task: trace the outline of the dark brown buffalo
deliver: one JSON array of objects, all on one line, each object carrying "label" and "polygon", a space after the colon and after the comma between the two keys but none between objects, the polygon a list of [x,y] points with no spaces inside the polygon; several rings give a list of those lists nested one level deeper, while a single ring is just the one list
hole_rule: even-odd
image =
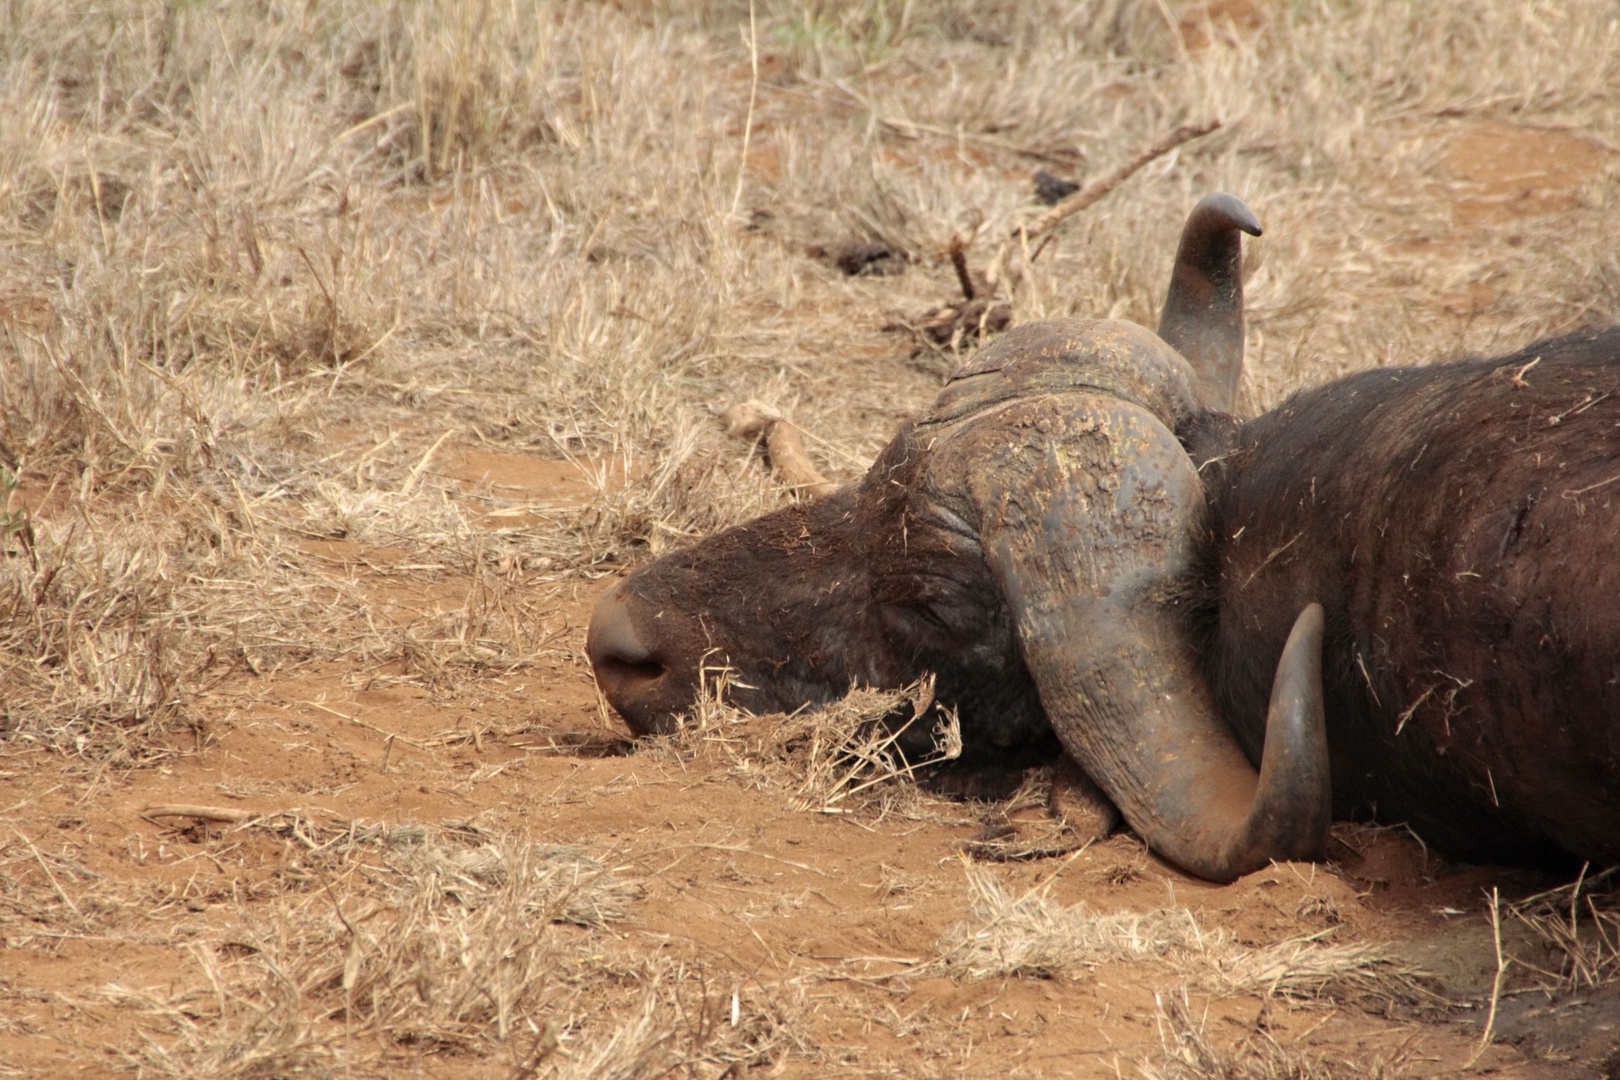
[{"label": "dark brown buffalo", "polygon": [[1620,482],[1620,337],[1600,335],[1548,344],[1535,356],[1366,374],[1301,395],[1247,426],[1226,417],[1241,369],[1242,310],[1238,231],[1259,232],[1246,206],[1225,195],[1204,200],[1188,222],[1158,337],[1131,323],[1063,320],[1018,327],[984,350],[948,384],[930,414],[900,432],[858,486],[763,517],[636,571],[599,603],[587,644],[603,693],[637,733],[669,730],[698,694],[700,664],[726,663],[738,674],[737,703],[762,712],[829,700],[856,683],[892,688],[934,671],[938,700],[959,710],[967,759],[1015,766],[1070,753],[1157,852],[1198,875],[1224,881],[1276,859],[1318,856],[1331,815],[1373,806],[1384,820],[1408,820],[1438,848],[1476,859],[1539,861],[1561,854],[1609,861],[1620,856],[1620,705],[1614,497]]}]

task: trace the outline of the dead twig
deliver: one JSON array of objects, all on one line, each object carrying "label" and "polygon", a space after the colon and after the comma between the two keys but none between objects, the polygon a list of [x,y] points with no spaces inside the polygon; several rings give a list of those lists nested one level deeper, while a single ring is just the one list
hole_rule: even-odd
[{"label": "dead twig", "polygon": [[1211,133],[1222,126],[1220,119],[1212,119],[1201,124],[1182,125],[1156,142],[1138,151],[1135,155],[1056,204],[1034,221],[1013,231],[1010,240],[1023,236],[1032,239],[1048,231],[1072,215],[1095,204],[1148,163],[1187,142]]},{"label": "dead twig", "polygon": [[155,819],[169,817],[186,817],[209,823],[238,824],[269,815],[259,812],[228,808],[186,804],[157,804],[145,807],[139,816],[155,824],[162,824]]},{"label": "dead twig", "polygon": [[1504,958],[1502,947],[1498,889],[1493,886],[1490,904],[1490,910],[1496,961],[1496,970],[1488,1014],[1479,1044],[1467,1063],[1463,1066],[1464,1071],[1472,1069],[1491,1044],[1505,974],[1509,961]]},{"label": "dead twig", "polygon": [[403,735],[380,727],[334,709],[318,702],[309,701],[303,703],[384,736],[390,741],[395,740],[424,751],[429,749],[427,745]]},{"label": "dead twig", "polygon": [[31,840],[13,825],[11,830],[27,847],[52,887],[64,903],[73,913],[76,918],[83,920],[83,914],[52,872],[43,855]]},{"label": "dead twig", "polygon": [[422,474],[442,444],[456,432],[454,428],[444,431],[422,456],[410,472],[406,480],[401,486],[399,494],[403,496],[409,496],[417,484]]},{"label": "dead twig", "polygon": [[[963,303],[934,309],[917,318],[922,330],[933,342],[955,348],[965,339],[1002,331],[1011,321],[1011,306],[994,300],[1015,242],[1023,248],[1025,265],[1032,264],[1046,245],[1052,230],[1065,219],[1097,203],[1145,165],[1189,141],[1210,133],[1221,127],[1221,120],[1213,119],[1201,124],[1183,125],[1057,203],[1032,222],[1015,228],[994,254],[985,275],[986,289],[976,288],[965,255],[965,245],[960,237],[954,237],[948,253],[964,296]],[[1045,237],[1032,253],[1028,250],[1030,240]]]},{"label": "dead twig", "polygon": [[730,434],[744,438],[764,441],[774,474],[785,484],[807,498],[817,498],[836,492],[840,486],[824,477],[808,459],[800,431],[776,410],[760,402],[751,400],[728,407],[721,418]]}]

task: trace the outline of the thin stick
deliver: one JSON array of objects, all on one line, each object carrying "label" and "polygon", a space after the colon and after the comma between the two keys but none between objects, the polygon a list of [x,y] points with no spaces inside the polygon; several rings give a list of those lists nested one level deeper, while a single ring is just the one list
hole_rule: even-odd
[{"label": "thin stick", "polygon": [[415,106],[415,102],[406,102],[372,116],[356,124],[332,139],[326,149],[328,151],[350,138],[372,127],[385,122],[397,115]]},{"label": "thin stick", "polygon": [[184,804],[161,804],[145,806],[140,816],[148,820],[164,817],[187,817],[210,823],[237,824],[269,815],[260,812],[229,808]]},{"label": "thin stick", "polygon": [[738,167],[733,203],[729,215],[729,219],[735,219],[739,208],[747,165],[751,138],[751,132],[759,82],[756,17],[754,0],[749,1],[749,14],[751,79],[749,103],[745,123],[741,155]]},{"label": "thin stick", "polygon": [[965,244],[960,236],[955,236],[952,240],[950,250],[950,257],[966,302],[975,299],[975,290],[968,267],[965,254]]},{"label": "thin stick", "polygon": [[28,796],[6,808],[0,810],[0,818],[4,818],[30,802],[59,790],[64,785],[58,784],[46,790]]},{"label": "thin stick", "polygon": [[803,495],[812,498],[822,497],[838,490],[840,486],[821,475],[808,458],[799,429],[773,409],[758,402],[751,401],[730,406],[721,416],[729,433],[743,438],[764,439],[774,473],[780,480]]},{"label": "thin stick", "polygon": [[304,701],[303,703],[367,729],[387,737],[390,741],[395,739],[418,749],[425,751],[429,748],[422,743],[400,734],[393,732],[313,701]]},{"label": "thin stick", "polygon": [[1578,898],[1591,862],[1587,861],[1583,865],[1572,891],[1570,905],[1570,936],[1572,941],[1578,941],[1578,924],[1577,920],[1578,908]]},{"label": "thin stick", "polygon": [[1013,231],[1009,239],[1017,239],[1021,230],[1032,239],[1046,232],[1067,218],[1099,201],[1146,164],[1187,142],[1213,132],[1222,126],[1220,119],[1214,119],[1198,125],[1182,125],[1160,140],[1143,149],[1109,172],[1087,184],[1052,207],[1028,226]]},{"label": "thin stick", "polygon": [[13,825],[12,830],[27,846],[46,877],[59,896],[76,917],[82,920],[83,916],[81,911],[60,884],[44,859],[41,853],[31,840]]},{"label": "thin stick", "polygon": [[398,493],[402,496],[407,496],[411,494],[423,472],[439,448],[451,435],[455,433],[455,429],[447,429],[423,455],[411,472]]},{"label": "thin stick", "polygon": [[1509,962],[1503,958],[1499,912],[1499,890],[1493,886],[1490,909],[1497,966],[1487,1021],[1480,1042],[1473,1055],[1463,1067],[1464,1070],[1471,1069],[1477,1062],[1491,1043],[1506,969]]},{"label": "thin stick", "polygon": [[691,843],[686,846],[703,849],[740,853],[784,864],[799,870],[818,874],[822,876],[830,876],[827,872],[810,865],[785,859],[763,852],[756,851],[742,846],[707,843]]}]

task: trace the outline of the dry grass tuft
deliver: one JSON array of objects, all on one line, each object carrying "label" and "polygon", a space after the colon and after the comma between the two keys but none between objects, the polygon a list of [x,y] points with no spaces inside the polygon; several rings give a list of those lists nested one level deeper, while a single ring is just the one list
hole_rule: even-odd
[{"label": "dry grass tuft", "polygon": [[1513,962],[1531,972],[1548,989],[1575,991],[1620,981],[1620,893],[1614,868],[1588,877],[1585,867],[1576,882],[1532,896],[1507,907],[1513,917],[1530,929],[1559,960],[1559,969],[1553,972],[1516,955]]},{"label": "dry grass tuft", "polygon": [[792,1031],[796,1010],[775,999],[762,1000],[739,991],[729,996],[711,995],[704,984],[693,988],[690,973],[668,968],[636,1005],[606,1033],[571,1051],[570,1059],[554,1073],[558,1080],[647,1080],[662,1076],[719,1077],[739,1075],[749,1068],[776,1064],[789,1049],[806,1050],[804,1043]]},{"label": "dry grass tuft", "polygon": [[[959,758],[962,748],[959,723],[953,711],[935,708],[931,675],[899,691],[879,691],[856,687],[836,702],[790,714],[755,715],[729,706],[724,700],[731,676],[727,669],[717,669],[705,681],[706,691],[676,739],[690,752],[724,754],[733,776],[756,785],[786,788],[792,805],[799,810],[832,813],[894,809],[896,798],[916,793],[912,784],[919,770]],[[931,724],[935,751],[923,761],[908,762],[898,745],[899,737],[917,723]]]},{"label": "dry grass tuft", "polygon": [[967,866],[972,906],[969,919],[951,930],[940,942],[940,964],[963,977],[975,979],[1011,976],[1075,979],[1109,963],[1155,961],[1210,991],[1353,1003],[1375,1011],[1436,1001],[1418,984],[1419,973],[1397,962],[1372,944],[1326,945],[1315,938],[1290,940],[1252,951],[1232,941],[1222,930],[1205,930],[1188,909],[1098,914],[1082,903],[1067,907],[1052,902],[1044,886],[1013,897],[990,869]]},{"label": "dry grass tuft", "polygon": [[1319,934],[1308,938],[1288,940],[1260,949],[1231,948],[1229,954],[1217,960],[1216,968],[1201,984],[1215,992],[1245,992],[1268,996],[1279,995],[1302,1001],[1322,1000],[1355,1005],[1374,1014],[1421,1011],[1435,1012],[1448,1004],[1424,985],[1424,973],[1390,955],[1385,946],[1365,942],[1341,944],[1321,941]]},{"label": "dry grass tuft", "polygon": [[139,1040],[113,1048],[145,1075],[253,1080],[284,1076],[389,1075],[426,1055],[471,1055],[521,1075],[652,1076],[685,1069],[706,1076],[773,1062],[802,1043],[792,1030],[797,1005],[768,992],[719,993],[701,971],[617,947],[600,931],[629,918],[645,890],[625,867],[610,867],[577,846],[541,845],[467,825],[433,827],[318,820],[300,811],[250,816],[226,808],[153,807],[164,818],[191,818],[198,841],[211,823],[240,818],[213,838],[226,843],[257,835],[281,840],[293,855],[265,884],[233,882],[204,922],[183,894],[161,904],[141,889],[108,881],[69,857],[41,851],[24,837],[0,847],[0,924],[9,947],[93,936],[175,949],[175,977],[163,988],[111,983],[92,1002],[133,1011]]},{"label": "dry grass tuft", "polygon": [[[333,876],[343,876],[366,858],[377,857],[386,865],[365,864],[374,874],[368,885],[400,901],[431,891],[430,906],[438,909],[452,903],[469,910],[484,906],[494,894],[509,887],[516,876],[538,918],[596,929],[629,917],[630,905],[644,893],[640,885],[622,878],[622,869],[608,869],[578,846],[526,845],[512,836],[492,836],[473,824],[453,823],[437,826],[371,824],[338,820],[324,824],[297,810],[258,815],[225,811],[243,819],[225,832],[266,834],[287,841],[300,853],[283,873],[283,879],[310,888],[323,885]],[[195,816],[209,808],[153,807],[147,813],[176,817]]]},{"label": "dry grass tuft", "polygon": [[244,826],[299,839],[306,852],[287,869],[287,881],[308,891],[303,903],[266,912],[244,904],[234,927],[188,946],[202,988],[170,994],[113,984],[106,992],[111,1001],[143,1008],[152,1026],[133,1063],[162,1076],[258,1077],[319,1070],[335,1063],[381,1060],[421,1050],[493,1052],[509,1038],[546,1031],[552,1014],[596,979],[600,947],[559,923],[591,928],[624,918],[640,887],[577,848],[537,846],[511,837],[489,837],[472,830],[369,826],[319,828],[298,815],[279,815]]},{"label": "dry grass tuft", "polygon": [[1027,769],[1022,783],[1004,801],[987,810],[979,838],[961,843],[960,850],[979,861],[1008,862],[1050,858],[1070,854],[1106,834],[1108,826],[1091,813],[1092,805],[1065,805],[1064,799],[1054,789],[1054,766]]},{"label": "dry grass tuft", "polygon": [[971,905],[969,918],[950,932],[941,942],[943,964],[965,977],[976,979],[1015,975],[1048,978],[1074,978],[1111,962],[1161,960],[1184,964],[1202,959],[1225,942],[1219,932],[1205,932],[1187,909],[1096,915],[1083,904],[1067,907],[1053,903],[1042,888],[1015,897],[1007,892],[994,872],[968,864],[967,869]]},{"label": "dry grass tuft", "polygon": [[12,949],[21,949],[37,943],[48,943],[77,935],[98,933],[130,922],[134,913],[123,897],[104,887],[102,876],[67,854],[43,851],[14,828],[10,837],[0,844],[0,944]]},{"label": "dry grass tuft", "polygon": [[613,1028],[608,1035],[581,1049],[557,1074],[559,1080],[643,1080],[668,1074],[673,1067],[675,1027],[660,994],[649,993],[637,1011]]},{"label": "dry grass tuft", "polygon": [[1405,1056],[1399,1052],[1388,1061],[1380,1057],[1358,1063],[1346,1061],[1336,1063],[1285,1049],[1266,1031],[1257,1029],[1228,1051],[1219,1047],[1207,1030],[1206,1018],[1197,1014],[1185,993],[1156,996],[1159,1055],[1137,1062],[1137,1075],[1143,1080],[1388,1080],[1404,1072]]},{"label": "dry grass tuft", "polygon": [[779,507],[781,497],[763,482],[762,472],[737,456],[722,438],[723,427],[717,418],[677,409],[670,416],[669,444],[653,459],[642,459],[630,448],[618,443],[605,451],[605,458],[617,466],[582,463],[595,493],[585,509],[554,510],[547,514],[554,523],[553,533],[570,546],[557,552],[561,559],[584,564],[635,562],[646,556],[656,556]]},{"label": "dry grass tuft", "polygon": [[148,528],[176,537],[175,521],[153,522],[149,514],[108,521],[83,518],[67,526],[30,520],[19,512],[18,549],[0,557],[0,683],[7,687],[0,703],[0,740],[134,765],[165,753],[157,739],[184,716],[185,692],[214,658],[198,645],[195,612],[189,612],[173,578],[195,560],[150,543]]}]

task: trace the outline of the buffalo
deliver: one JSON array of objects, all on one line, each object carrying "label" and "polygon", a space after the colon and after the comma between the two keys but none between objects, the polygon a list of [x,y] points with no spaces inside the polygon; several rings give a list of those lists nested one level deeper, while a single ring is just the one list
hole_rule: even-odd
[{"label": "buffalo", "polygon": [[1196,206],[1183,233],[1158,334],[1124,321],[1065,319],[1018,326],[975,354],[950,380],[927,415],[903,427],[859,483],[734,528],[634,571],[598,602],[586,646],[604,696],[637,734],[671,731],[701,692],[701,666],[721,661],[735,671],[734,702],[753,711],[789,710],[837,698],[853,684],[895,688],[933,672],[936,701],[959,714],[966,764],[1005,769],[1071,756],[1155,852],[1195,875],[1224,882],[1278,859],[1320,858],[1334,816],[1406,822],[1430,845],[1459,859],[1534,864],[1620,860],[1620,330],[1591,331],[1541,343],[1508,357],[1365,371],[1299,394],[1246,424],[1231,416],[1243,360],[1241,236],[1261,229],[1240,199],[1216,193]]}]

